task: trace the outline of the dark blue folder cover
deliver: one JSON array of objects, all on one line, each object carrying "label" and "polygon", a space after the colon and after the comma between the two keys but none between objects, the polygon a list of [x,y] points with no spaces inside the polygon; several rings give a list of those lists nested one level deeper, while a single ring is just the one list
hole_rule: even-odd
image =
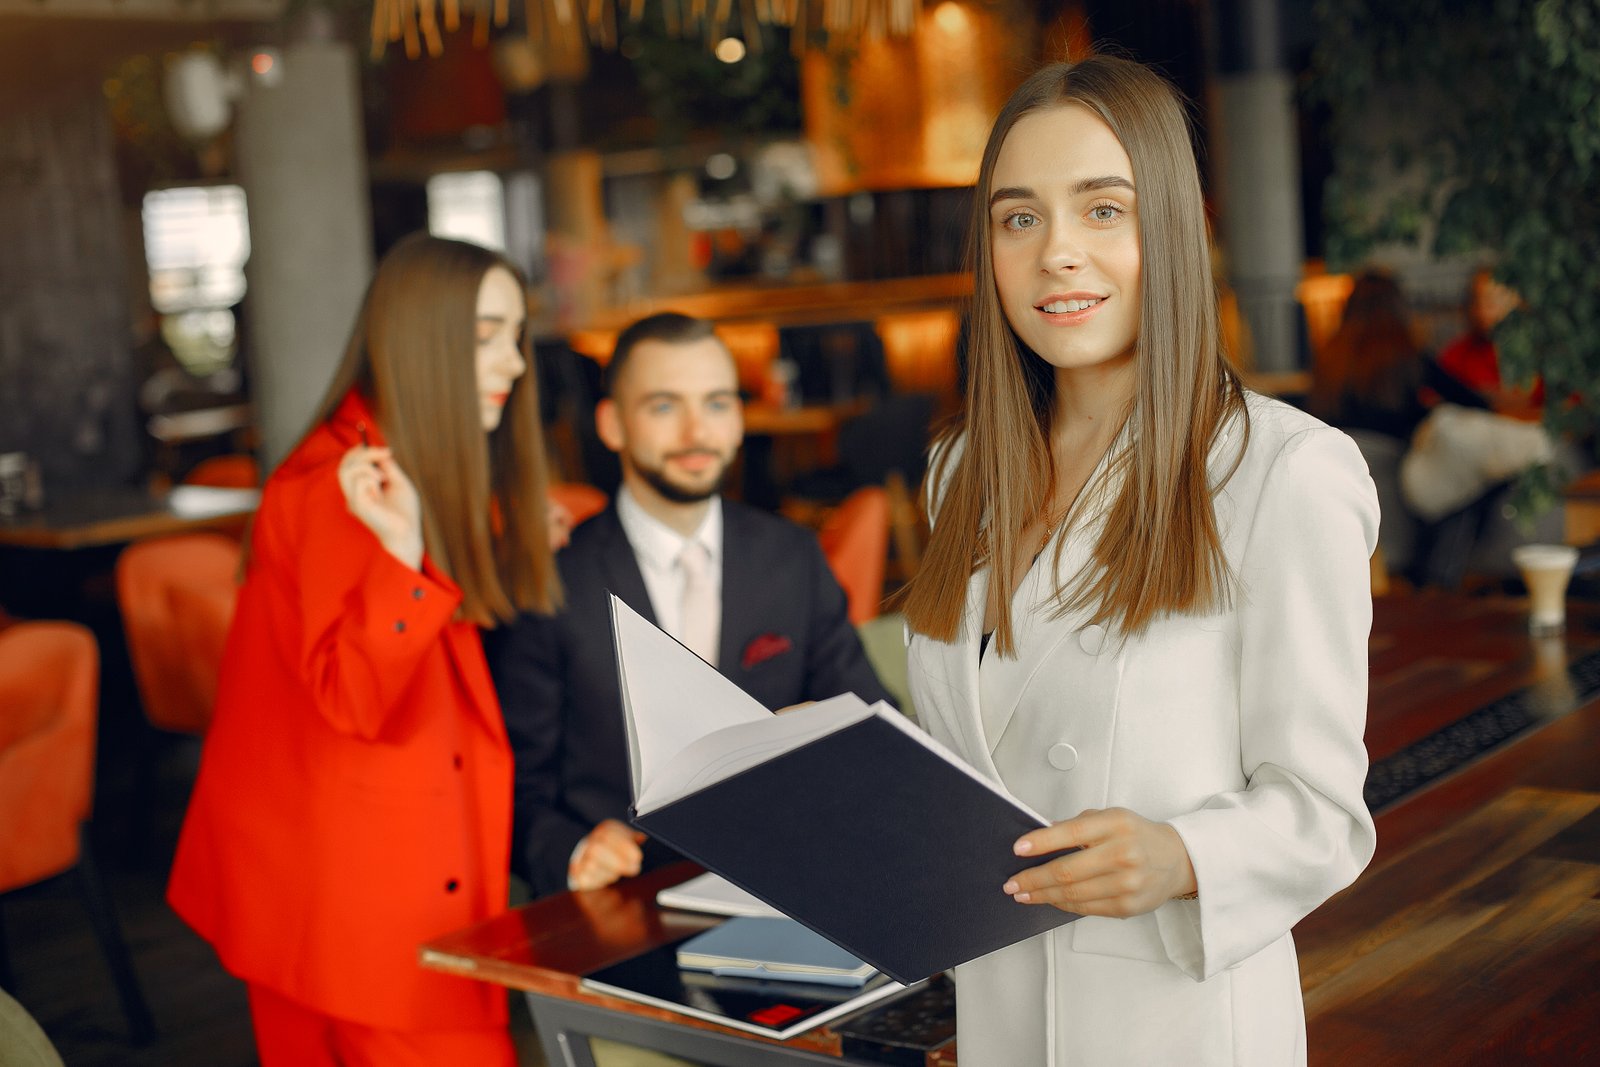
[{"label": "dark blue folder cover", "polygon": [[1077,917],[1049,905],[1019,905],[1000,890],[1006,879],[1030,864],[1011,853],[1014,839],[1039,826],[1026,812],[890,723],[874,716],[798,747],[634,819],[642,829],[796,919],[897,980],[908,984],[1066,923]]}]

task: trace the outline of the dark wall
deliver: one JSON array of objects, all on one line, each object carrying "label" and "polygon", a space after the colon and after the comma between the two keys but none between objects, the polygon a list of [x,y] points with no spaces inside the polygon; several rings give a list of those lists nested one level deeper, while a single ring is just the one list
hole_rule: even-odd
[{"label": "dark wall", "polygon": [[40,91],[25,111],[0,112],[0,451],[24,450],[40,460],[47,494],[54,487],[114,484],[131,480],[143,465],[142,437],[137,423],[129,323],[127,257],[110,122],[97,80],[74,86],[55,85]]}]

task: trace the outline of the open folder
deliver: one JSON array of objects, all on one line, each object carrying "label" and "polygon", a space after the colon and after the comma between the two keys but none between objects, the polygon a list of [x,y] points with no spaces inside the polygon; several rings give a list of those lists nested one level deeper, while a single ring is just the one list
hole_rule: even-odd
[{"label": "open folder", "polygon": [[1027,864],[1012,853],[1014,839],[1048,823],[882,702],[869,706],[851,693],[777,716],[613,595],[612,618],[633,788],[632,821],[643,830],[902,983],[908,984],[1076,919],[1055,907],[1019,905],[1000,890],[1006,880]]}]

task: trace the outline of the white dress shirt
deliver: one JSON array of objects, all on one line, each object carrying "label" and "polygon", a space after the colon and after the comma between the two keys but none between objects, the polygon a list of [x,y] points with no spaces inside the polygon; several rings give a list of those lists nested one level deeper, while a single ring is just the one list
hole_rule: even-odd
[{"label": "white dress shirt", "polygon": [[723,525],[720,496],[713,496],[701,526],[687,539],[648,514],[624,485],[617,493],[618,517],[638,563],[659,628],[675,638],[682,640],[682,607],[685,577],[679,558],[686,543],[691,540],[699,542],[707,552],[711,579],[720,602]]}]

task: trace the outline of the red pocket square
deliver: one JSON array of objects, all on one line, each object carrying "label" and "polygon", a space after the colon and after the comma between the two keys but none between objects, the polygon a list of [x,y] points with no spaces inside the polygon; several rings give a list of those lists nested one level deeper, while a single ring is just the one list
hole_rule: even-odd
[{"label": "red pocket square", "polygon": [[758,636],[751,640],[744,649],[741,659],[742,669],[749,670],[765,661],[788,652],[792,647],[792,641],[782,634],[767,633]]}]

